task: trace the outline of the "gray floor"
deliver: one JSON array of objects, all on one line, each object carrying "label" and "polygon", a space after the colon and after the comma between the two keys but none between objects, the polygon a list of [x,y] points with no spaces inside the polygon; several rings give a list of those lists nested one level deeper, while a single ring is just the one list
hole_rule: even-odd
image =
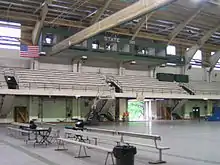
[{"label": "gray floor", "polygon": [[[172,148],[164,153],[164,158],[167,162],[167,165],[207,165],[220,164],[220,154],[218,150],[220,147],[220,122],[212,122],[182,121],[160,121],[162,122],[142,123],[134,123],[115,125],[104,125],[99,127],[112,129],[133,131],[134,132],[148,133],[157,134],[162,136],[162,141],[161,145]],[[79,159],[74,158],[77,154],[78,147],[72,145],[68,146],[69,150],[66,152],[58,152],[53,150],[57,147],[54,145],[46,147],[38,146],[35,149],[31,144],[27,145],[21,140],[6,136],[6,129],[3,127],[0,128],[0,156],[1,164],[8,165],[16,164],[17,165],[66,165],[104,165],[105,153],[90,149],[88,152],[91,158]],[[135,165],[143,165],[148,164],[148,161],[157,159],[158,155],[155,150],[146,150],[146,148],[138,147],[138,153],[136,156]],[[103,141],[102,145],[114,146],[110,139],[107,143]],[[145,142],[141,139],[137,139],[131,138],[129,140],[141,141]]]}]

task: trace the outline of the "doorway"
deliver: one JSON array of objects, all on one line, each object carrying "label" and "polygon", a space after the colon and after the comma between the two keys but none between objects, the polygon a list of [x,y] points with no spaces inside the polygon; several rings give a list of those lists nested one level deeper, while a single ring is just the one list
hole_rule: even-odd
[{"label": "doorway", "polygon": [[138,101],[136,100],[128,100],[128,106],[127,110],[129,113],[129,121],[151,121],[152,119],[152,113],[151,104],[151,100]]},{"label": "doorway", "polygon": [[14,121],[16,122],[23,123],[27,123],[29,121],[29,117],[27,109],[27,107],[15,107],[14,110]]},{"label": "doorway", "polygon": [[193,119],[199,119],[200,117],[200,107],[193,107],[192,115]]}]

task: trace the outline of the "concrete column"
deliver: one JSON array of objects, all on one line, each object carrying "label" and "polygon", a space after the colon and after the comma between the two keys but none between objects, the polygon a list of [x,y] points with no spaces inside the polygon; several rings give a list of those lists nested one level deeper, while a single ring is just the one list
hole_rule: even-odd
[{"label": "concrete column", "polygon": [[73,118],[77,118],[78,117],[77,110],[77,101],[75,97],[73,97],[72,100],[72,116]]},{"label": "concrete column", "polygon": [[149,77],[153,78],[156,77],[156,68],[152,68],[154,69],[149,70]]},{"label": "concrete column", "polygon": [[208,100],[207,103],[207,114],[205,115],[211,116],[212,115],[213,103],[211,100]]},{"label": "concrete column", "polygon": [[123,66],[123,62],[120,62],[118,70],[118,75],[124,75],[125,68]]},{"label": "concrete column", "polygon": [[43,97],[40,96],[39,98],[38,111],[38,120],[39,118],[42,123],[43,121],[43,117],[44,119],[43,112]]},{"label": "concrete column", "polygon": [[82,65],[80,61],[73,61],[72,65],[73,71],[74,72],[81,72]]},{"label": "concrete column", "polygon": [[72,59],[70,59],[68,70],[71,72],[75,71],[74,70],[74,60]]},{"label": "concrete column", "polygon": [[157,105],[155,100],[152,100],[151,103],[152,117],[154,117],[156,120],[157,116]]},{"label": "concrete column", "polygon": [[80,107],[81,98],[73,98],[72,103],[73,104],[72,107],[72,117],[77,118],[81,118],[81,105]]},{"label": "concrete column", "polygon": [[203,70],[204,75],[203,78],[204,76],[203,80],[209,82],[209,73],[208,73],[206,68],[202,68]]},{"label": "concrete column", "polygon": [[82,69],[82,64],[79,60],[77,63],[77,70],[76,71],[80,73]]},{"label": "concrete column", "polygon": [[28,117],[29,115],[28,119],[29,117],[29,121],[32,120],[32,96],[29,96],[29,100],[28,105],[29,112]]},{"label": "concrete column", "polygon": [[34,70],[38,70],[39,68],[40,63],[39,63],[38,59],[33,59],[31,62],[31,69]]},{"label": "concrete column", "polygon": [[127,99],[122,98],[124,99],[119,99],[119,120],[122,120],[123,114],[123,113],[127,111]]},{"label": "concrete column", "polygon": [[212,78],[211,75],[212,77],[212,72],[209,72],[207,73],[208,77],[208,82],[212,82]]},{"label": "concrete column", "polygon": [[73,72],[77,72],[77,63],[73,62],[72,66],[72,70]]},{"label": "concrete column", "polygon": [[79,118],[83,117],[81,115],[81,105],[80,107],[81,98],[76,98],[77,114],[77,118],[81,119]]}]

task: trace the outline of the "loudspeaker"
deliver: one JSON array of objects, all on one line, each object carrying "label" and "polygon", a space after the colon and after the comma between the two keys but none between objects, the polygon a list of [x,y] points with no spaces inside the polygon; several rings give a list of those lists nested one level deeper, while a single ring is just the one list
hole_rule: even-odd
[{"label": "loudspeaker", "polygon": [[5,80],[7,84],[9,90],[10,89],[19,89],[19,87],[16,80],[14,76],[5,76]]}]

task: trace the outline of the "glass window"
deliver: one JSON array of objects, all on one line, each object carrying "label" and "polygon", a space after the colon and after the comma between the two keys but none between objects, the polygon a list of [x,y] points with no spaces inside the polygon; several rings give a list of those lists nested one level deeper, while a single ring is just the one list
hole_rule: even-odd
[{"label": "glass window", "polygon": [[167,47],[167,51],[166,49],[168,55],[176,55],[176,47],[172,45],[168,45]]},{"label": "glass window", "polygon": [[[215,66],[214,70],[220,70],[220,59],[219,59]],[[217,52],[211,52],[211,55],[213,55]]]},{"label": "glass window", "polygon": [[[201,68],[202,64],[202,51],[200,50],[198,50],[194,55],[190,63],[192,66],[193,67],[197,68]],[[187,49],[188,51],[188,48]]]},{"label": "glass window", "polygon": [[92,49],[98,49],[98,44],[94,44],[93,42],[92,47]]},{"label": "glass window", "polygon": [[17,23],[8,22],[0,21],[0,48],[13,49],[20,49],[20,45],[21,31],[21,25]]},{"label": "glass window", "polygon": [[216,52],[211,52],[211,55],[214,55],[215,53]]}]

